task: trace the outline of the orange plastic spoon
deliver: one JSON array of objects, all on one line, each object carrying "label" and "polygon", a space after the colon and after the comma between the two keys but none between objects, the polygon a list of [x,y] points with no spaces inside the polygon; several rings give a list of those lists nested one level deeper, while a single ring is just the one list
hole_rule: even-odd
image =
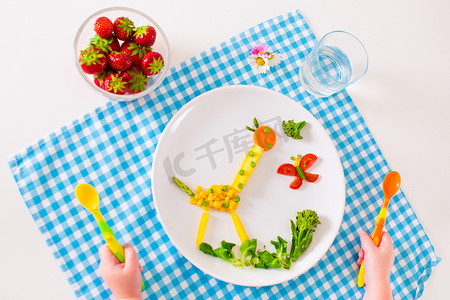
[{"label": "orange plastic spoon", "polygon": [[[379,214],[376,221],[375,227],[372,233],[371,237],[377,247],[379,246],[383,232],[383,230],[386,220],[388,206],[391,198],[396,194],[400,187],[401,182],[401,178],[398,172],[394,171],[390,171],[385,177],[383,181],[384,201]],[[365,273],[364,264],[364,259],[361,264],[360,270],[357,281],[358,286],[361,287],[364,285],[364,277]]]}]

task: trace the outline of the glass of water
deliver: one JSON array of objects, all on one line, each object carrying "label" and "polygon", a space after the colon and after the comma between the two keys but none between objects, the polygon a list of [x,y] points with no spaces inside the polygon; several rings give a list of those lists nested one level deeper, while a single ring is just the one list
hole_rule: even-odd
[{"label": "glass of water", "polygon": [[343,31],[334,31],[325,35],[306,58],[300,67],[299,77],[301,83],[305,90],[314,96],[319,97],[327,97],[343,89],[347,86],[362,78],[366,72],[368,67],[368,58],[366,50],[361,41],[351,34]]}]

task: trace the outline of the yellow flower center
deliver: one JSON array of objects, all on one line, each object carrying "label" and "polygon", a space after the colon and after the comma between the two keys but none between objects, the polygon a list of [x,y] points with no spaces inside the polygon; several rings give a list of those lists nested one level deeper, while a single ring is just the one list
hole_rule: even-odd
[{"label": "yellow flower center", "polygon": [[264,55],[264,51],[260,51],[259,53],[258,51],[258,55]]},{"label": "yellow flower center", "polygon": [[270,60],[274,58],[275,55],[273,54],[271,54],[268,59]]},{"label": "yellow flower center", "polygon": [[261,66],[265,65],[265,62],[263,58],[259,57],[256,59],[256,63]]}]

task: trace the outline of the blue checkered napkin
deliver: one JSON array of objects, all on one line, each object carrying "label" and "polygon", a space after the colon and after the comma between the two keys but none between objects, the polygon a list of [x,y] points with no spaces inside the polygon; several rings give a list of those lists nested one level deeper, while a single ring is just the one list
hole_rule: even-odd
[{"label": "blue checkered napkin", "polygon": [[[294,298],[317,299],[352,299],[362,297],[363,291],[355,285],[359,268],[356,263],[360,243],[357,230],[371,231],[382,200],[381,181],[390,168],[349,95],[344,91],[324,100],[309,96],[298,83],[297,74],[301,62],[315,44],[316,39],[300,13],[296,11],[269,20],[173,68],[161,86],[149,96],[131,103],[108,103],[32,145],[12,158],[9,163],[20,190],[33,218],[78,297],[88,299],[108,299],[110,292],[98,274],[98,247],[104,243],[93,217],[75,200],[74,191],[76,184],[83,182],[94,184],[102,198],[100,210],[115,232],[119,241],[132,243],[137,249],[143,267],[146,286],[143,296],[149,299],[290,299]],[[332,246],[318,264],[296,279],[278,285],[259,288],[237,286],[220,281],[203,273],[182,257],[169,240],[156,216],[152,200],[150,174],[153,155],[159,137],[169,120],[180,107],[202,93],[221,86],[238,84],[263,86],[284,94],[298,101],[322,123],[332,138],[340,156],[347,184],[347,198],[342,226]],[[401,190],[392,200],[386,228],[393,238],[396,257],[391,278],[395,299],[410,299],[419,297],[432,270],[440,260],[435,254],[433,247]],[[261,42],[270,45],[273,50],[283,54],[284,61],[265,75],[255,74],[246,61],[252,46]]]}]

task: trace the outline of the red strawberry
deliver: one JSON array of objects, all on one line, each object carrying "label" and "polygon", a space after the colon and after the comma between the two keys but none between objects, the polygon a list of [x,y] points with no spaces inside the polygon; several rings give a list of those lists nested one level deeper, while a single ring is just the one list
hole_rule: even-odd
[{"label": "red strawberry", "polygon": [[153,51],[149,51],[143,58],[141,64],[142,69],[145,74],[149,76],[154,75],[159,73],[164,66],[164,60],[161,54],[158,53]]},{"label": "red strawberry", "polygon": [[102,87],[105,90],[112,93],[122,95],[126,93],[127,91],[126,87],[126,83],[122,78],[119,73],[113,73],[109,75],[108,75],[103,82]]},{"label": "red strawberry", "polygon": [[120,44],[117,38],[114,35],[111,37],[112,41],[110,45],[110,46],[113,52],[114,51],[120,52],[120,48],[121,48]]},{"label": "red strawberry", "polygon": [[97,48],[101,50],[105,53],[108,54],[113,51],[120,51],[120,45],[116,37],[112,36],[110,38],[106,39],[101,38],[99,35],[95,35],[93,39],[92,37],[90,40],[91,41],[90,45],[96,46]]},{"label": "red strawberry", "polygon": [[94,25],[94,30],[101,38],[105,39],[109,38],[113,34],[114,28],[112,21],[106,17],[101,17],[96,20],[96,21]]},{"label": "red strawberry", "polygon": [[154,27],[150,26],[141,26],[143,27],[138,27],[135,33],[134,34],[134,40],[135,40],[137,44],[145,46],[151,46],[155,43],[156,35],[156,31]]},{"label": "red strawberry", "polygon": [[119,40],[123,40],[124,41],[128,40],[133,36],[135,29],[134,23],[128,18],[126,17],[120,17],[115,20],[114,25],[114,31],[115,35]]},{"label": "red strawberry", "polygon": [[109,64],[114,70],[119,71],[124,71],[128,69],[133,63],[133,60],[130,55],[126,53],[112,51],[108,56],[108,62]]},{"label": "red strawberry", "polygon": [[107,66],[102,72],[93,75],[94,79],[94,83],[99,87],[102,87],[102,85],[106,77],[114,72],[112,69]]},{"label": "red strawberry", "polygon": [[128,72],[131,72],[131,68],[127,70],[120,73],[120,77],[122,77],[122,79],[125,83],[125,85],[128,91],[130,85],[129,82],[132,78],[132,75]]},{"label": "red strawberry", "polygon": [[122,72],[121,76],[127,81],[128,94],[132,94],[139,93],[145,90],[148,82],[150,78],[145,75],[139,67],[134,66],[129,69],[129,70]]},{"label": "red strawberry", "polygon": [[99,49],[95,47],[91,46],[84,50],[80,50],[79,62],[81,67],[85,73],[90,74],[94,74],[102,72],[105,68],[107,64],[107,58],[105,54]]},{"label": "red strawberry", "polygon": [[129,41],[125,41],[122,45],[120,49],[120,51],[124,53],[128,53],[132,57],[133,61],[133,65],[139,66],[140,67],[142,59],[148,52],[152,50],[152,48],[148,46],[144,46],[136,44],[135,42]]}]

